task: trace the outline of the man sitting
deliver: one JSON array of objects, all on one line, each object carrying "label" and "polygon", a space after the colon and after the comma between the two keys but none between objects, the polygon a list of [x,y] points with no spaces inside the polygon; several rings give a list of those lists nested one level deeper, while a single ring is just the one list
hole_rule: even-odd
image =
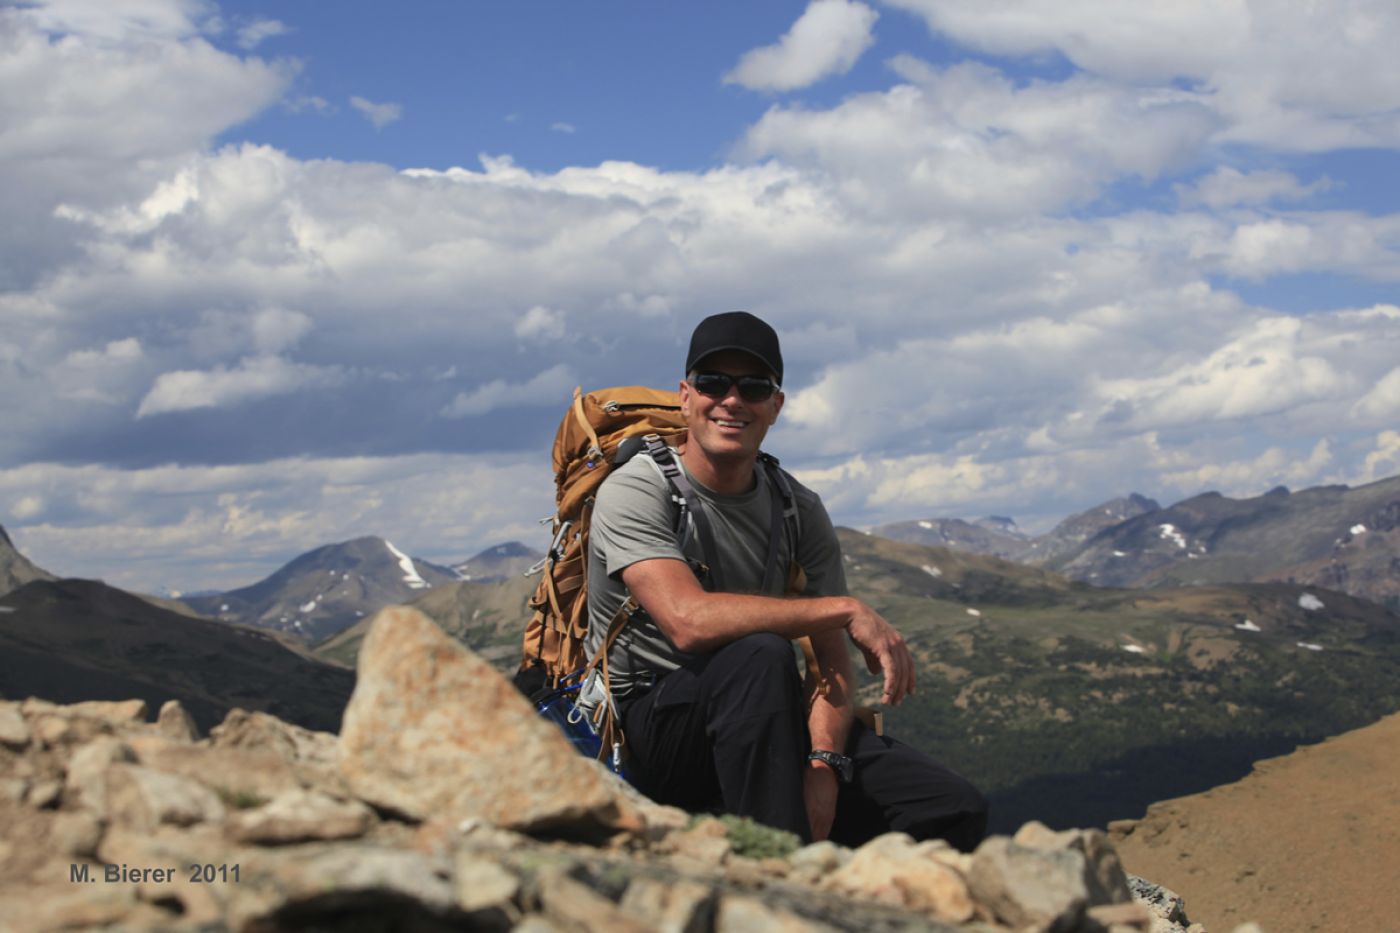
[{"label": "man sitting", "polygon": [[[794,832],[806,840],[830,839],[851,846],[893,829],[921,839],[942,837],[966,852],[976,846],[986,830],[986,802],[966,780],[908,746],[875,733],[853,717],[853,675],[846,638],[861,650],[871,671],[883,674],[883,703],[898,705],[915,687],[914,662],[901,634],[874,610],[847,594],[839,542],[818,495],[787,477],[797,520],[784,519],[777,466],[759,458],[760,444],[783,408],[783,364],[777,335],[769,325],[745,311],[708,316],[694,330],[678,395],[689,433],[675,460],[699,503],[701,534],[678,535],[672,484],[652,457],[636,455],[601,485],[593,511],[589,549],[589,656],[599,649],[609,624],[630,594],[641,608],[618,636],[608,656],[611,688],[619,709],[633,781],[653,799],[694,811],[720,809]],[[808,705],[791,641],[809,635],[826,687]],[[806,574],[802,598],[783,598],[791,561]],[[770,538],[776,521],[785,526],[776,543]]]}]

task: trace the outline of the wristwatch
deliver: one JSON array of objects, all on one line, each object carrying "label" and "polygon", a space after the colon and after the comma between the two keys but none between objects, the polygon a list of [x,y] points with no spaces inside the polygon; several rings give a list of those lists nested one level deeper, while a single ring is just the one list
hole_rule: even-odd
[{"label": "wristwatch", "polygon": [[825,764],[835,772],[841,782],[848,784],[853,780],[854,768],[852,758],[827,750],[818,749],[811,752],[808,756],[808,761],[819,761]]}]

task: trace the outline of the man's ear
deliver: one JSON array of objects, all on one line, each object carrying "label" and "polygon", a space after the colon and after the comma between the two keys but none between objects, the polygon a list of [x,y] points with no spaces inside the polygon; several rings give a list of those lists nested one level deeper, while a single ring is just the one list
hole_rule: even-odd
[{"label": "man's ear", "polygon": [[770,427],[777,419],[778,415],[782,408],[786,397],[782,391],[777,391],[773,398],[774,406],[772,411],[772,415],[769,421]]},{"label": "man's ear", "polygon": [[678,387],[678,393],[681,410],[683,416],[688,418],[690,414],[691,388],[686,380],[681,380]]}]

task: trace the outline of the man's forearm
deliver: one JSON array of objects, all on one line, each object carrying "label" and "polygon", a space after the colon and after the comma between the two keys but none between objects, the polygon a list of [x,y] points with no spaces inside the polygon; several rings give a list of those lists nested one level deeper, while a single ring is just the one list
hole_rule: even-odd
[{"label": "man's forearm", "polygon": [[678,647],[685,651],[701,653],[708,652],[744,636],[760,632],[770,632],[790,639],[840,632],[850,621],[854,612],[854,600],[846,597],[789,598],[703,592],[674,609],[669,617],[671,624],[664,626]]},{"label": "man's forearm", "polygon": [[853,717],[853,670],[844,635],[839,631],[820,634],[811,638],[819,672],[828,687],[824,695],[819,693],[813,700],[809,714],[809,727],[812,748],[831,750],[844,755]]}]

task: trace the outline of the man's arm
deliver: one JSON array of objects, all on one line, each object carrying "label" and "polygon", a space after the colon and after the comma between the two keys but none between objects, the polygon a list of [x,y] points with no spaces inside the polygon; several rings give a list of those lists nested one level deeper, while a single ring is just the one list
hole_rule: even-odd
[{"label": "man's arm", "polygon": [[[814,696],[808,719],[812,750],[823,749],[844,754],[853,716],[853,673],[844,638],[837,632],[825,632],[812,637],[812,644],[820,674],[826,681],[828,688],[826,694]],[[828,837],[835,816],[839,785],[836,773],[827,765],[818,761],[810,761],[804,777],[804,796],[814,842]]]},{"label": "man's arm", "polygon": [[804,635],[815,637],[844,630],[864,654],[870,672],[884,672],[884,704],[897,705],[915,686],[913,661],[901,634],[875,611],[858,600],[847,596],[786,598],[704,591],[684,560],[654,559],[633,563],[621,571],[622,580],[636,600],[677,648],[686,652],[707,652],[749,634],[767,631],[793,640]]}]

